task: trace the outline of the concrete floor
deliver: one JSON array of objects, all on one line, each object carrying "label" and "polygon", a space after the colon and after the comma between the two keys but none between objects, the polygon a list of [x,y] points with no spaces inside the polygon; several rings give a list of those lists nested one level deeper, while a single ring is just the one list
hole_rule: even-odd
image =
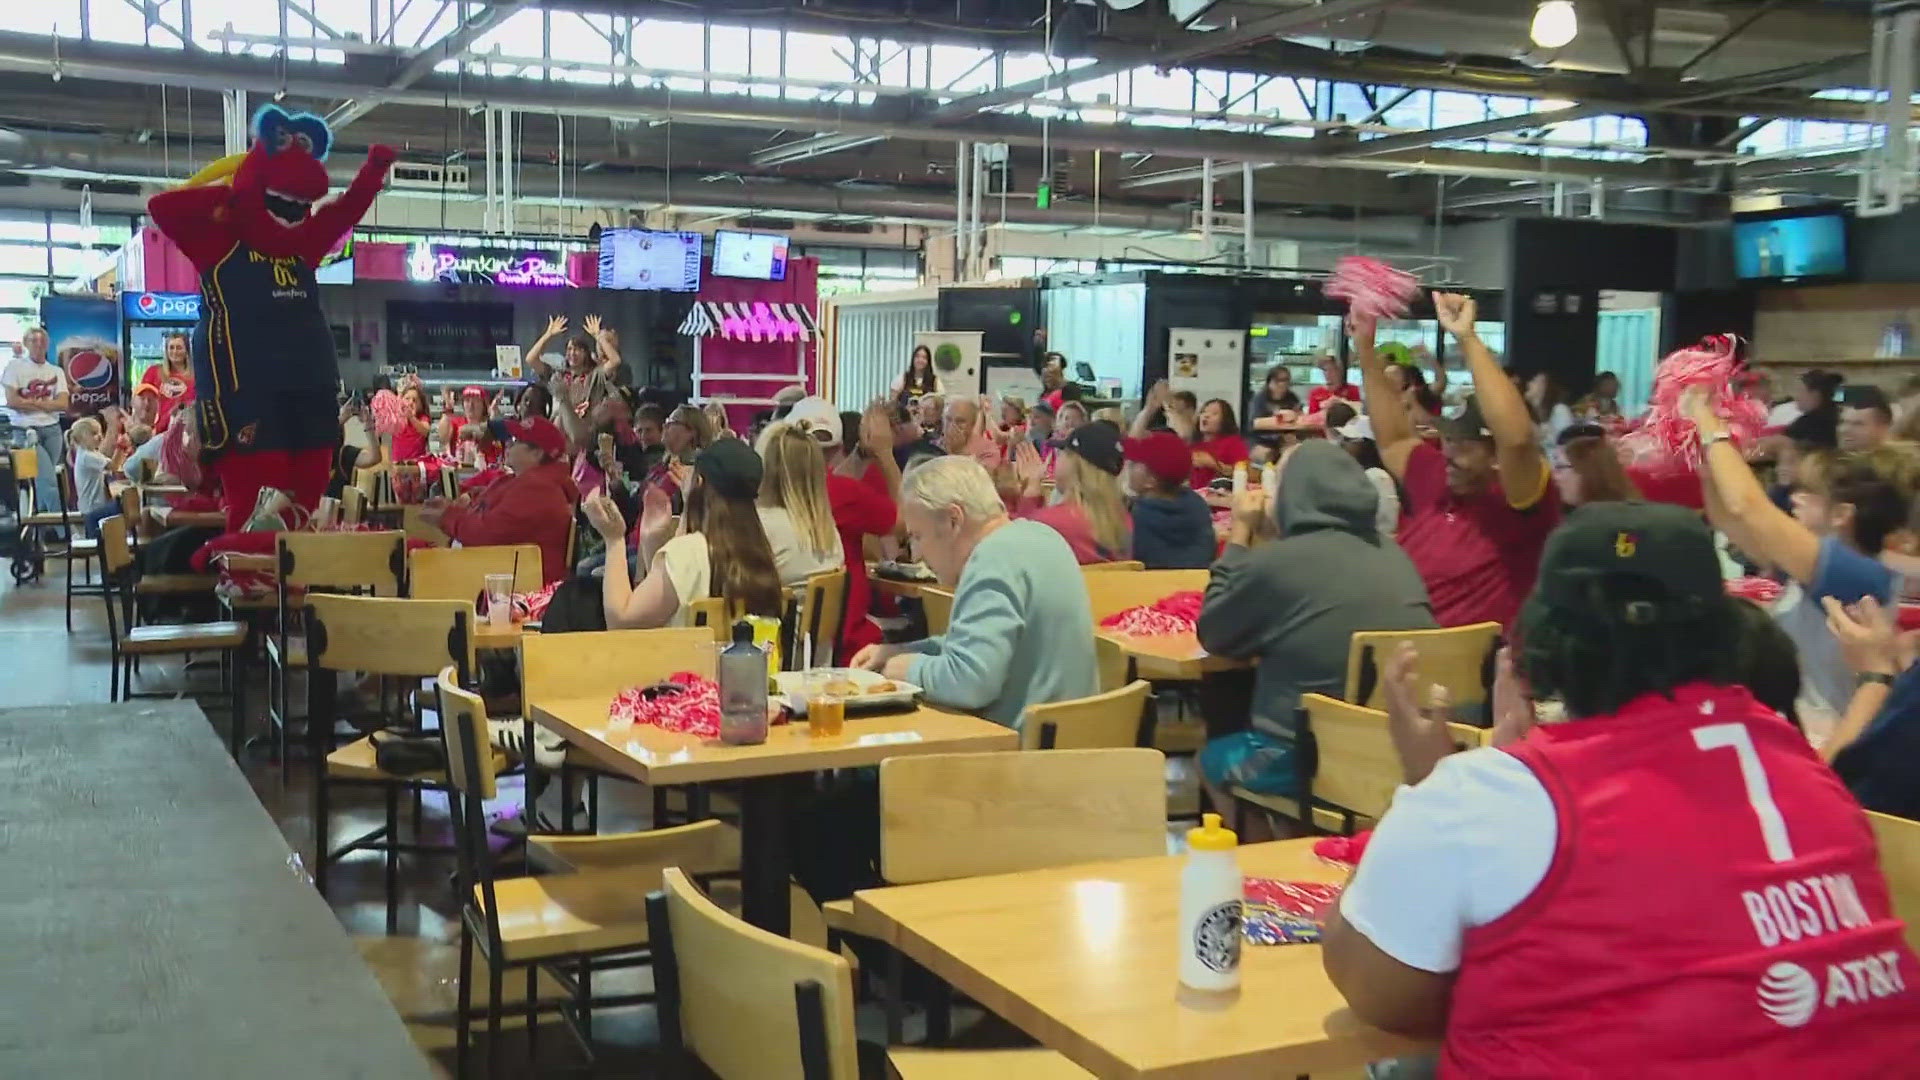
[{"label": "concrete floor", "polygon": [[[458,930],[449,882],[452,858],[402,860],[399,934],[385,934],[381,866],[377,853],[361,853],[336,865],[329,887],[331,904],[439,1076],[452,1076]],[[76,598],[73,632],[66,631],[63,571],[54,563],[42,583],[17,587],[0,574],[0,649],[12,677],[0,681],[0,707],[107,701],[110,657],[100,599]],[[594,1013],[595,1069],[579,1073],[584,1061],[556,1017],[545,1017],[537,1033],[538,1067],[526,1068],[523,1024],[510,1017],[502,1048],[504,1077],[571,1075],[646,1077],[660,1075],[653,1010],[645,1006]],[[296,758],[291,781],[283,787],[278,767],[255,751],[243,767],[253,788],[301,860],[312,860],[311,796],[303,761]],[[646,828],[648,801],[636,785],[602,784],[602,830]],[[332,828],[333,842],[379,825],[381,816],[376,797],[356,796],[348,789],[338,797]],[[1197,796],[1186,758],[1169,761],[1169,804],[1189,812]],[[139,690],[176,691],[187,684],[177,662],[144,664]],[[646,970],[595,977],[596,994],[650,990]],[[861,1036],[880,1041],[879,1017],[863,1006]],[[506,981],[509,1002],[524,1001],[524,977],[516,973]],[[476,953],[477,1001],[485,997],[484,962]],[[472,1064],[484,1066],[486,1050],[484,1037],[476,1039]],[[428,829],[445,825],[445,814],[430,807]],[[969,1024],[981,1018],[963,1013],[955,1018],[964,1039]],[[257,687],[250,694],[256,716],[263,697]],[[224,730],[224,715],[212,707],[215,723]]]}]

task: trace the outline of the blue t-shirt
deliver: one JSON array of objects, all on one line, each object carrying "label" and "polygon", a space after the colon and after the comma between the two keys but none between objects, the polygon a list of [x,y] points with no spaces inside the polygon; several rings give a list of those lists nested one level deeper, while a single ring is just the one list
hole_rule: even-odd
[{"label": "blue t-shirt", "polygon": [[1795,644],[1800,661],[1802,681],[1832,712],[1843,714],[1857,684],[1857,677],[1845,663],[1840,647],[1828,627],[1822,598],[1831,596],[1848,605],[1870,595],[1886,606],[1895,603],[1898,575],[1875,558],[1856,551],[1835,538],[1823,538],[1812,582],[1785,595],[1774,610],[1775,620]]}]

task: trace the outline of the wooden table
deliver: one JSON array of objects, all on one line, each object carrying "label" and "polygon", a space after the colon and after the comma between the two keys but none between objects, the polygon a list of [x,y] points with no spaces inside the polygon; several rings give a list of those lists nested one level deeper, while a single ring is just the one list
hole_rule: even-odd
[{"label": "wooden table", "polygon": [[[1157,1080],[1315,1075],[1427,1047],[1369,1027],[1353,1016],[1324,973],[1317,945],[1247,946],[1242,953],[1242,990],[1231,1002],[1209,1009],[1177,1001],[1177,916],[1181,855],[863,891],[853,897],[857,921],[964,993],[1101,1078],[1153,1078]],[[1291,880],[1342,881],[1346,872],[1316,860],[1305,839],[1242,847],[1239,856],[1242,873]]]},{"label": "wooden table", "polygon": [[785,935],[789,928],[789,862],[785,828],[797,780],[820,770],[869,766],[895,756],[1017,749],[1018,733],[991,721],[925,706],[904,712],[849,716],[841,737],[813,739],[805,722],[774,726],[766,743],[752,746],[729,745],[641,725],[612,730],[608,720],[609,695],[530,702],[530,719],[559,733],[603,767],[651,786],[671,786],[718,781],[738,781],[741,805],[743,917],[759,927]]},{"label": "wooden table", "polygon": [[11,872],[0,876],[0,945],[15,989],[0,1016],[0,1075],[12,1077],[272,1077],[278,1080],[336,1080],[348,1076],[427,1080],[428,1065],[332,911],[309,884],[284,839],[198,709],[187,701],[0,710],[0,818],[7,821],[5,849]]},{"label": "wooden table", "polygon": [[1250,667],[1247,661],[1210,655],[1199,643],[1194,633],[1137,637],[1103,629],[1096,629],[1096,636],[1119,644],[1135,663],[1138,677],[1156,681],[1198,681],[1206,674]]},{"label": "wooden table", "polygon": [[539,633],[538,629],[517,621],[501,626],[495,625],[483,617],[476,619],[472,637],[476,649],[482,651],[504,651],[516,649],[523,635]]}]

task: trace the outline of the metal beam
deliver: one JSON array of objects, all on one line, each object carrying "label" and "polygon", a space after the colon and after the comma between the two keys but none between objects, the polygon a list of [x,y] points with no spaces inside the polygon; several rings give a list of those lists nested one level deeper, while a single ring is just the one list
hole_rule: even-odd
[{"label": "metal beam", "polygon": [[308,7],[302,5],[295,0],[283,0],[286,8],[305,19],[315,29],[330,39],[340,39],[342,35],[317,17]]},{"label": "metal beam", "polygon": [[1715,54],[1781,5],[1784,0],[1766,0],[1741,20],[1729,28],[1726,32],[1703,48],[1678,68],[1676,75],[1684,77],[1686,73]]},{"label": "metal beam", "polygon": [[404,90],[412,86],[444,60],[455,58],[468,49],[474,41],[529,5],[532,0],[519,0],[515,2],[483,7],[440,39],[418,51],[390,80],[383,90],[351,99],[328,115],[327,123],[336,132],[377,107],[394,91]]},{"label": "metal beam", "polygon": [[808,138],[755,151],[750,156],[751,163],[763,167],[774,166],[865,146],[884,141],[883,137],[875,135],[854,136],[837,133],[823,133]]},{"label": "metal beam", "polygon": [[1233,29],[1184,35],[1176,39],[1177,44],[1140,54],[1100,60],[1054,75],[1029,80],[953,101],[929,115],[937,123],[962,118],[984,110],[1019,101],[1051,88],[1066,86],[1144,66],[1174,69],[1206,56],[1229,52],[1266,39],[1301,33],[1333,22],[1370,14],[1408,0],[1328,0],[1318,5],[1292,9],[1243,23]]}]

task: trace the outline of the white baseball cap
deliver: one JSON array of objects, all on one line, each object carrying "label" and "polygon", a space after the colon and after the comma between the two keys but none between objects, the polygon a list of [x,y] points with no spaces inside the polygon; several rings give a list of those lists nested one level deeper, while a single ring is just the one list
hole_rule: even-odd
[{"label": "white baseball cap", "polygon": [[817,396],[810,396],[798,400],[785,416],[784,421],[805,432],[823,447],[839,447],[841,442],[841,420],[839,412],[831,403]]}]

